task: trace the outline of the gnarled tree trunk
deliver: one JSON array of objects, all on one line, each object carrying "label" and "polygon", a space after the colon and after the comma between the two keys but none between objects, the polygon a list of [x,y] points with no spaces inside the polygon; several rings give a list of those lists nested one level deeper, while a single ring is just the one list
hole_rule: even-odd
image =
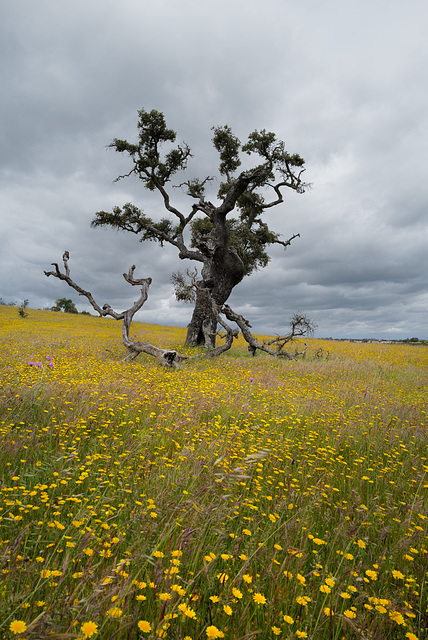
[{"label": "gnarled tree trunk", "polygon": [[[235,286],[241,282],[245,274],[244,264],[234,249],[229,246],[229,237],[230,233],[227,225],[225,216],[220,214],[216,211],[212,213],[213,229],[206,240],[200,242],[198,247],[204,256],[204,265],[202,271],[202,280],[198,285],[195,305],[191,321],[188,326],[186,345],[193,346],[203,346],[214,349],[217,331],[218,313],[226,302]],[[214,310],[212,300],[217,307],[217,314]]]}]

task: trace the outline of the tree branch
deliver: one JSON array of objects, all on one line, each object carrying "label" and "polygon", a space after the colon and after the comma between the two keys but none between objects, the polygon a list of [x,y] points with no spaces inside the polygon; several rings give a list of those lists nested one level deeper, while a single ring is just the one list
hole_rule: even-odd
[{"label": "tree branch", "polygon": [[130,266],[128,273],[123,274],[124,279],[131,285],[140,287],[140,296],[129,309],[119,313],[113,310],[109,304],[104,304],[102,308],[95,300],[90,292],[85,290],[75,283],[70,276],[70,270],[68,265],[69,257],[69,252],[65,251],[63,255],[64,272],[61,271],[57,263],[52,263],[56,270],[44,272],[47,277],[52,276],[64,281],[81,295],[87,298],[93,308],[101,317],[110,316],[117,320],[123,320],[122,331],[122,342],[129,352],[129,356],[132,360],[141,352],[156,357],[163,366],[172,367],[185,360],[203,357],[215,357],[228,350],[232,346],[233,340],[238,334],[237,330],[232,330],[221,318],[217,306],[210,295],[210,300],[219,323],[226,329],[226,339],[224,344],[204,354],[196,356],[187,356],[176,351],[159,348],[149,343],[131,340],[129,333],[134,314],[141,309],[148,297],[149,287],[152,281],[151,277],[138,279],[134,277],[135,265]]},{"label": "tree branch", "polygon": [[[275,357],[283,357],[290,360],[296,358],[306,352],[306,347],[303,352],[298,352],[297,348],[293,354],[283,350],[284,346],[296,337],[305,335],[312,334],[315,329],[315,324],[302,314],[295,314],[290,323],[291,330],[288,335],[275,338],[267,343],[260,344],[250,331],[251,324],[242,316],[236,313],[227,305],[223,305],[222,311],[228,319],[236,323],[240,329],[249,346],[248,347],[249,352],[254,356],[258,349]],[[273,344],[279,344],[276,350],[269,348]]]},{"label": "tree branch", "polygon": [[287,240],[286,241],[282,241],[278,239],[273,240],[273,244],[280,244],[286,248],[291,245],[292,240],[298,237],[300,238],[300,233],[297,233],[292,236]]},{"label": "tree branch", "polygon": [[104,304],[102,308],[97,303],[90,292],[83,289],[72,280],[70,276],[70,270],[68,264],[69,254],[66,250],[63,255],[64,269],[66,273],[62,273],[57,263],[51,263],[55,267],[55,271],[43,271],[47,277],[52,276],[64,281],[81,295],[86,297],[94,309],[98,312],[100,316],[110,316],[117,320],[123,320],[122,331],[122,338],[124,346],[128,349],[131,358],[135,358],[141,351],[157,358],[162,365],[171,367],[176,365],[180,361],[186,360],[188,356],[181,354],[174,350],[162,349],[148,343],[142,342],[136,342],[130,339],[129,334],[131,323],[136,312],[143,306],[147,299],[149,287],[152,281],[152,278],[140,279],[134,278],[135,265],[131,266],[127,274],[123,274],[124,279],[133,286],[137,286],[141,287],[139,297],[130,308],[120,313],[113,310],[109,304]]}]

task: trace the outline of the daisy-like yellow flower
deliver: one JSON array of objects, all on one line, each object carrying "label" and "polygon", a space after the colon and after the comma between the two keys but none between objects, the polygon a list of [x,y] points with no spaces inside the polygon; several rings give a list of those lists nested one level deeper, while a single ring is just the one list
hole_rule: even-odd
[{"label": "daisy-like yellow flower", "polygon": [[401,625],[405,624],[405,621],[403,616],[400,612],[396,611],[389,611],[389,617],[393,620],[398,624]]},{"label": "daisy-like yellow flower", "polygon": [[27,628],[27,626],[25,622],[20,620],[15,620],[10,623],[9,629],[13,632],[12,633],[16,634],[25,632]]},{"label": "daisy-like yellow flower", "polygon": [[307,638],[308,636],[306,632],[304,631],[296,630],[296,634],[298,638]]},{"label": "daisy-like yellow flower", "polygon": [[237,598],[237,599],[241,599],[243,596],[242,592],[238,589],[234,587],[233,586],[232,591],[233,596]]},{"label": "daisy-like yellow flower", "polygon": [[366,570],[365,573],[370,579],[374,581],[377,580],[378,575],[376,571],[370,570]]},{"label": "daisy-like yellow flower", "polygon": [[378,612],[383,614],[387,612],[387,609],[382,605],[376,605],[375,608]]},{"label": "daisy-like yellow flower", "polygon": [[284,622],[286,622],[288,624],[292,624],[294,623],[294,619],[291,616],[285,615],[283,617]]},{"label": "daisy-like yellow flower", "polygon": [[251,531],[247,529],[243,529],[242,533],[248,536],[251,536],[252,535]]},{"label": "daisy-like yellow flower", "polygon": [[359,539],[356,543],[360,548],[364,549],[366,548],[366,544],[363,540]]},{"label": "daisy-like yellow flower", "polygon": [[392,574],[395,579],[404,579],[405,576],[400,571],[396,570],[392,570]]},{"label": "daisy-like yellow flower", "polygon": [[166,601],[171,599],[171,594],[167,592],[165,593],[160,593],[159,595],[159,599],[162,601]]},{"label": "daisy-like yellow flower", "polygon": [[271,628],[273,633],[275,634],[273,635],[280,635],[281,633],[281,629],[275,626],[272,626]]},{"label": "daisy-like yellow flower", "polygon": [[243,575],[243,579],[246,583],[250,584],[252,581],[252,576],[248,574],[245,574]]},{"label": "daisy-like yellow flower", "polygon": [[226,614],[230,616],[233,612],[231,607],[228,605],[224,605],[223,609]]},{"label": "daisy-like yellow flower", "polygon": [[81,631],[85,638],[89,638],[96,634],[98,630],[98,625],[91,621],[90,621],[83,623],[81,626]]},{"label": "daisy-like yellow flower", "polygon": [[138,628],[144,633],[148,633],[150,632],[152,628],[150,623],[149,622],[144,620],[140,620],[138,623]]},{"label": "daisy-like yellow flower", "polygon": [[407,632],[405,636],[409,640],[418,640],[418,638],[415,634],[411,632]]},{"label": "daisy-like yellow flower", "polygon": [[344,613],[345,617],[352,619],[356,618],[356,613],[352,610],[345,610]]},{"label": "daisy-like yellow flower", "polygon": [[179,605],[178,604],[178,608],[184,615],[193,619],[196,618],[196,612],[190,607],[187,604],[183,603]]},{"label": "daisy-like yellow flower", "polygon": [[331,592],[331,588],[328,585],[324,584],[320,586],[319,590],[324,593],[328,593],[327,594]]},{"label": "daisy-like yellow flower", "polygon": [[266,603],[266,599],[265,596],[259,593],[255,593],[253,596],[253,599],[255,603],[260,604],[264,604]]},{"label": "daisy-like yellow flower", "polygon": [[176,592],[181,596],[185,595],[186,591],[181,585],[179,585],[175,584],[171,586],[171,589]]},{"label": "daisy-like yellow flower", "polygon": [[327,616],[333,616],[334,614],[334,613],[329,607],[325,607],[324,610],[324,614]]},{"label": "daisy-like yellow flower", "polygon": [[214,640],[218,638],[222,638],[224,637],[224,633],[218,629],[215,625],[211,625],[207,627],[206,632],[208,639],[209,640]]}]

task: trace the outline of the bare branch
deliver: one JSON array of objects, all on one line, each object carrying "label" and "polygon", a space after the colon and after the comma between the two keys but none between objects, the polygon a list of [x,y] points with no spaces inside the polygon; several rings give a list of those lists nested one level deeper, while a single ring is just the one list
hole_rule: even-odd
[{"label": "bare branch", "polygon": [[288,240],[284,241],[277,239],[273,241],[273,244],[279,244],[283,246],[286,248],[291,245],[292,240],[298,237],[300,238],[300,233],[297,233],[290,237]]},{"label": "bare branch", "polygon": [[83,289],[71,279],[68,263],[70,253],[66,250],[63,255],[64,274],[60,269],[57,263],[52,263],[56,270],[44,272],[47,277],[52,276],[64,281],[72,288],[87,299],[100,316],[110,316],[117,320],[123,320],[122,331],[122,342],[129,352],[129,358],[133,359],[141,352],[156,357],[163,366],[172,367],[185,360],[203,357],[215,357],[230,349],[234,339],[238,334],[237,330],[232,330],[221,318],[217,307],[210,295],[210,301],[219,323],[226,331],[226,339],[224,344],[215,348],[207,353],[196,356],[188,356],[180,353],[175,350],[169,350],[160,348],[145,342],[135,341],[130,338],[130,328],[135,313],[142,308],[148,297],[149,286],[152,282],[152,278],[134,278],[135,264],[130,267],[128,273],[123,274],[124,279],[131,285],[140,287],[140,296],[129,309],[119,313],[113,310],[109,304],[104,304],[102,308],[95,300],[90,292]]},{"label": "bare branch", "polygon": [[[295,314],[290,322],[291,332],[286,336],[281,336],[273,339],[266,343],[260,344],[250,331],[251,324],[242,316],[236,313],[227,305],[223,305],[222,311],[228,319],[234,322],[239,326],[244,338],[248,343],[248,350],[254,356],[257,350],[261,350],[275,357],[283,357],[289,359],[295,359],[300,355],[306,355],[307,344],[301,353],[297,348],[293,354],[283,350],[285,344],[292,342],[295,337],[312,334],[315,329],[315,324],[304,315],[300,314]],[[277,345],[276,351],[270,348],[273,343]]]},{"label": "bare branch", "polygon": [[143,306],[147,299],[149,287],[152,281],[151,278],[134,279],[135,264],[131,266],[127,274],[123,274],[124,279],[133,286],[137,286],[141,287],[140,293],[139,297],[130,308],[120,313],[113,310],[109,304],[104,304],[102,308],[97,304],[90,292],[83,289],[72,280],[70,276],[70,270],[68,266],[69,254],[67,250],[63,255],[65,273],[62,273],[56,263],[52,263],[55,268],[55,271],[44,272],[46,276],[53,276],[65,281],[72,288],[82,295],[86,297],[94,309],[98,312],[100,316],[110,316],[118,320],[123,320],[122,331],[122,337],[123,343],[130,353],[130,357],[134,358],[138,353],[143,352],[156,357],[163,366],[175,366],[178,362],[188,359],[186,355],[181,354],[174,350],[170,350],[162,349],[148,343],[142,342],[136,342],[130,339],[129,333],[132,320],[136,312]]}]

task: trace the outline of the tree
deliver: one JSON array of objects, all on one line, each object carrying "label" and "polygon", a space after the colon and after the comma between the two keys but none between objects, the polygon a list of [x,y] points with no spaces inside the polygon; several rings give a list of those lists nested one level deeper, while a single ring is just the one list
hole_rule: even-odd
[{"label": "tree", "polygon": [[[237,324],[249,346],[247,347],[253,357],[258,349],[276,357],[294,359],[306,353],[306,347],[300,352],[296,348],[294,354],[284,351],[284,346],[290,342],[296,337],[311,334],[315,328],[315,324],[304,315],[300,314],[295,314],[290,322],[290,332],[285,336],[280,336],[262,344],[251,334],[249,322],[226,305],[220,310],[215,303],[212,297],[208,296],[212,306],[212,313],[216,315],[216,321],[224,328],[226,333],[222,336],[225,340],[223,345],[213,348],[204,355],[194,356],[189,356],[170,349],[163,349],[147,343],[133,340],[130,336],[130,328],[135,313],[141,309],[148,297],[148,291],[152,278],[134,279],[135,264],[131,266],[128,272],[123,274],[125,281],[134,286],[140,286],[140,294],[138,299],[126,310],[122,312],[115,312],[109,304],[99,305],[90,292],[85,290],[72,280],[68,263],[69,259],[69,252],[65,251],[63,255],[64,270],[62,272],[57,263],[52,263],[54,270],[44,272],[47,277],[52,276],[64,281],[80,295],[86,297],[94,309],[102,316],[110,316],[117,320],[122,320],[122,338],[124,346],[128,349],[129,357],[133,359],[141,352],[148,354],[157,358],[162,365],[170,367],[176,366],[182,361],[199,357],[212,357],[217,356],[226,351],[232,346],[233,339],[239,335],[239,331],[230,327],[224,320],[221,314]],[[271,349],[272,344],[276,344],[276,350]]]},{"label": "tree", "polygon": [[58,312],[62,311],[66,313],[78,313],[77,309],[75,305],[72,301],[71,299],[61,298],[57,299],[55,304],[52,308],[51,310],[54,311]]},{"label": "tree", "polygon": [[27,299],[25,299],[22,305],[19,307],[18,312],[19,316],[23,318],[29,317],[27,316],[30,315],[26,312],[26,308],[27,310],[29,304],[29,300]]},{"label": "tree", "polygon": [[[116,138],[109,146],[117,152],[127,154],[132,162],[129,172],[119,176],[117,180],[132,176],[137,176],[148,190],[157,192],[169,216],[156,221],[129,202],[122,207],[114,207],[112,212],[98,211],[91,223],[92,227],[106,226],[136,234],[142,241],[156,241],[162,246],[167,243],[175,247],[180,258],[198,262],[201,266],[200,278],[194,291],[195,308],[188,328],[186,344],[214,347],[218,320],[218,312],[227,301],[233,289],[245,276],[267,265],[269,258],[267,247],[278,243],[286,249],[299,234],[295,234],[285,241],[269,228],[263,217],[267,210],[283,203],[283,190],[287,188],[302,194],[307,186],[301,179],[305,162],[299,155],[287,153],[284,142],[277,139],[275,134],[264,130],[251,132],[244,146],[228,126],[215,127],[212,141],[220,157],[219,171],[221,179],[215,204],[206,199],[206,190],[213,177],[187,179],[179,184],[193,201],[186,215],[172,204],[169,188],[173,176],[185,170],[192,154],[187,144],[173,146],[176,140],[176,132],[168,128],[163,114],[155,110],[148,112],[140,109],[138,124],[139,134],[136,144]],[[242,164],[241,153],[248,155],[253,162],[250,167],[237,173]],[[183,296],[179,283],[175,282],[178,297]],[[183,277],[178,275],[178,280],[185,284]],[[212,299],[217,308],[213,308]]]}]

